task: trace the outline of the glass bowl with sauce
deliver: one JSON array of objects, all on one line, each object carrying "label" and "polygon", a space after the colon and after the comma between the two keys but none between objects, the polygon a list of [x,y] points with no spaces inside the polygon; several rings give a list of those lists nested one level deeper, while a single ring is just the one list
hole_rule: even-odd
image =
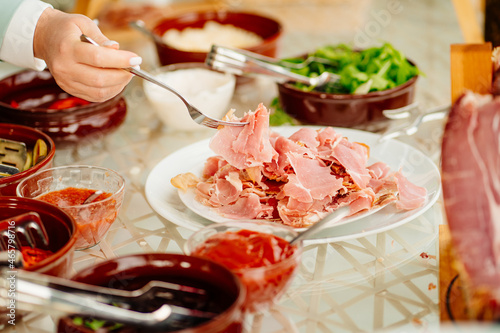
[{"label": "glass bowl with sauce", "polygon": [[[31,198],[47,202],[57,206],[68,213],[75,219],[78,229],[76,244],[76,250],[87,249],[98,244],[104,237],[117,216],[122,204],[125,188],[125,180],[121,175],[110,169],[101,167],[81,165],[71,165],[47,169],[29,176],[21,181],[16,190],[17,196]],[[103,191],[89,203],[84,202],[97,191]]]},{"label": "glass bowl with sauce", "polygon": [[246,311],[253,312],[265,310],[281,297],[289,286],[298,268],[301,258],[303,248],[301,243],[292,246],[289,242],[297,235],[297,231],[287,226],[269,222],[245,221],[235,221],[233,222],[215,223],[201,229],[193,234],[185,243],[184,250],[185,254],[212,260],[225,266],[239,277],[247,289],[247,295],[244,306]]},{"label": "glass bowl with sauce", "polygon": [[49,135],[58,145],[75,143],[84,139],[98,138],[115,130],[124,122],[128,108],[122,93],[104,102],[98,103],[93,103],[71,96],[60,88],[51,74],[48,70],[41,71],[23,70],[0,80],[0,122],[22,125],[32,127]]},{"label": "glass bowl with sauce", "polygon": [[[152,280],[168,282],[203,290],[204,295],[198,295],[175,293],[167,300],[162,296],[155,296],[149,301],[144,304],[130,306],[131,310],[146,312],[150,312],[158,308],[165,303],[182,307],[194,308],[201,311],[214,313],[215,316],[203,322],[194,322],[187,320],[169,323],[162,330],[155,330],[145,327],[133,327],[127,324],[111,331],[115,333],[169,332],[212,333],[241,333],[243,329],[244,314],[242,307],[245,296],[245,290],[238,278],[229,270],[221,265],[208,260],[180,254],[158,253],[146,253],[119,257],[105,261],[79,271],[72,279],[79,282],[117,289],[134,290],[142,287]],[[64,317],[59,321],[57,332],[91,333],[97,331],[89,327],[93,322],[93,318],[76,318]],[[116,323],[96,322],[101,326],[97,330],[104,333],[110,332],[109,327],[116,327]]]}]

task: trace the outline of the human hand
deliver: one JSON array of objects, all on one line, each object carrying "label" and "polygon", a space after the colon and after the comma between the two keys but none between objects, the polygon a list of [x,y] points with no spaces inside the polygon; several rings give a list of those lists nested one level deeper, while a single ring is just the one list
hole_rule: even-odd
[{"label": "human hand", "polygon": [[[92,20],[82,15],[65,13],[48,7],[42,14],[36,26],[33,48],[35,57],[45,61],[57,83],[61,88],[70,94],[90,101],[97,102],[105,101],[119,94],[130,81],[132,76],[129,72],[119,69],[139,65],[143,60],[134,53],[128,51],[118,50],[118,44],[107,39]],[[80,35],[85,34],[104,47],[98,47],[80,41]]]}]

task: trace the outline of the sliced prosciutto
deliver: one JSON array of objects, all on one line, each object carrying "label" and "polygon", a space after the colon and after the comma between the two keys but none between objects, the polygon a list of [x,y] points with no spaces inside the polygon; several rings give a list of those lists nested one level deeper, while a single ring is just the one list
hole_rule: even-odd
[{"label": "sliced prosciutto", "polygon": [[409,182],[400,172],[393,172],[386,164],[379,162],[368,166],[369,148],[361,143],[352,142],[330,127],[317,130],[306,127],[299,129],[288,138],[272,131],[269,127],[269,112],[262,104],[253,112],[248,112],[240,119],[233,116],[230,120],[250,123],[242,127],[221,127],[210,141],[210,148],[218,155],[207,159],[201,180],[195,186],[196,199],[205,205],[212,207],[222,216],[233,219],[263,219],[280,222],[295,227],[309,226],[340,207],[349,205],[351,214],[369,210],[379,205],[398,200],[400,209],[413,209],[422,206],[426,197],[426,190]]},{"label": "sliced prosciutto", "polygon": [[448,223],[455,248],[473,284],[477,287],[490,291],[496,300],[500,302],[500,98],[489,95],[478,95],[468,91],[457,100],[451,111],[445,129],[442,145],[442,175],[443,195]]}]

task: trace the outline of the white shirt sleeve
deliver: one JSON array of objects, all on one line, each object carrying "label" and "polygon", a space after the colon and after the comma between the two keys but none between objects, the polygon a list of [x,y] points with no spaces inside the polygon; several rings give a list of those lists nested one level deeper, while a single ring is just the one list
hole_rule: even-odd
[{"label": "white shirt sleeve", "polygon": [[43,70],[46,66],[44,61],[34,57],[33,42],[35,29],[39,18],[45,9],[52,6],[50,4],[37,0],[24,0],[20,5],[14,14],[9,24],[0,49],[0,58],[4,61],[20,67],[28,68],[38,70]]}]

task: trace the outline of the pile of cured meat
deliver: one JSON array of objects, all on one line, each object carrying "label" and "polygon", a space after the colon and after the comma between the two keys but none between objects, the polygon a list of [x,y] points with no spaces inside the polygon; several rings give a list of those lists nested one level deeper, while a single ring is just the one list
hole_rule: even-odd
[{"label": "pile of cured meat", "polygon": [[368,166],[369,147],[362,143],[351,142],[330,127],[319,130],[303,127],[287,138],[269,129],[269,112],[261,103],[255,111],[246,113],[241,119],[230,114],[229,120],[250,123],[242,127],[224,127],[219,129],[210,141],[210,149],[217,154],[206,161],[201,179],[185,174],[175,176],[171,183],[178,188],[195,187],[196,199],[205,205],[212,207],[222,216],[233,219],[263,219],[280,222],[295,227],[304,227],[315,223],[324,216],[342,206],[349,205],[351,215],[391,201],[396,201],[398,208],[408,210],[414,209],[423,205],[426,199],[426,189],[412,184],[398,171],[391,171],[387,165],[381,162]]}]

